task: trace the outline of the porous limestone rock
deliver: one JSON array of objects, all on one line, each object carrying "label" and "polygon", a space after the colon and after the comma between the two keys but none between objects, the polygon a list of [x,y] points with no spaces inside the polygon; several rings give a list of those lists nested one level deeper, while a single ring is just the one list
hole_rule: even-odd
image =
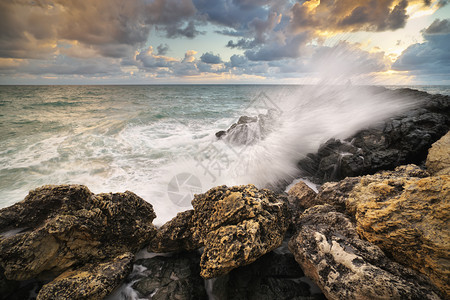
[{"label": "porous limestone rock", "polygon": [[31,191],[24,200],[9,207],[0,210],[0,228],[5,231],[10,231],[0,237],[0,264],[3,268],[6,278],[10,280],[25,280],[38,277],[45,277],[50,278],[58,275],[70,268],[84,264],[105,261],[124,253],[140,250],[157,233],[152,221],[156,217],[151,205],[140,198],[132,192],[93,195],[86,186],[78,185],[59,185],[57,186],[44,186]]},{"label": "porous limestone rock", "polygon": [[368,176],[362,177],[360,181],[352,190],[347,201],[347,210],[356,218],[357,230],[361,237],[378,246],[397,261],[418,271],[428,276],[432,282],[450,297],[450,175],[443,175],[423,178],[417,177],[386,177]]},{"label": "porous limestone rock", "polygon": [[303,181],[300,181],[293,186],[293,187],[289,189],[288,193],[289,197],[289,203],[294,207],[302,209],[306,209],[316,205],[323,204],[320,200],[320,198],[316,198],[316,192],[312,189]]},{"label": "porous limestone rock", "polygon": [[446,135],[432,145],[432,146],[429,150],[426,162],[426,166],[428,171],[434,175],[450,175],[450,130]]},{"label": "porous limestone rock", "polygon": [[36,300],[45,300],[56,299],[60,300],[83,299],[87,299],[98,300],[102,299],[111,293],[131,271],[133,256],[131,253],[125,253],[110,261],[98,264],[88,264],[78,269],[66,271],[49,283],[43,286],[38,295]]},{"label": "porous limestone rock", "polygon": [[157,253],[174,252],[189,251],[197,249],[202,246],[199,241],[194,239],[192,235],[192,230],[193,226],[192,219],[194,212],[192,209],[179,213],[171,220],[160,227],[154,239],[149,244],[148,251]]},{"label": "porous limestone rock", "polygon": [[239,266],[249,264],[266,253],[276,248],[282,243],[284,235],[290,223],[290,213],[288,209],[286,196],[278,195],[269,190],[259,189],[252,185],[229,187],[221,186],[213,188],[203,194],[195,195],[192,202],[194,210],[193,219],[193,238],[205,246],[201,259],[201,275],[205,278],[213,278],[224,274]]},{"label": "porous limestone rock", "polygon": [[299,232],[289,241],[289,248],[307,276],[311,278],[321,289],[328,299],[440,299],[439,292],[425,277],[397,263],[393,262],[376,246],[360,239],[353,224],[345,214],[336,211],[331,205],[319,205],[306,210],[299,219]]}]

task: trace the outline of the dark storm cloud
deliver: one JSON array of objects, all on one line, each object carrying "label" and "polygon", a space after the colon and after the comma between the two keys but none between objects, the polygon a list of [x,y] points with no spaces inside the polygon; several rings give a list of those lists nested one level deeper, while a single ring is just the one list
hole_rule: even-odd
[{"label": "dark storm cloud", "polygon": [[304,30],[310,28],[314,28],[319,30],[336,31],[348,30],[353,31],[361,30],[370,31],[394,30],[403,27],[408,17],[406,13],[406,8],[409,2],[405,0],[398,1],[390,0],[361,0],[357,1],[349,0],[334,1],[330,0],[323,0],[315,7],[311,8],[310,6],[297,3],[291,9],[292,16],[291,27],[293,31]]},{"label": "dark storm cloud", "polygon": [[214,55],[213,53],[207,52],[209,53],[204,53],[200,58],[201,61],[207,64],[218,64],[222,63],[222,60],[219,55]]},{"label": "dark storm cloud", "polygon": [[166,55],[169,49],[169,46],[166,44],[161,44],[157,46],[157,55]]},{"label": "dark storm cloud", "polygon": [[445,76],[448,81],[448,75],[450,72],[450,19],[441,20],[437,19],[427,28],[423,31],[424,43],[417,43],[410,46],[405,50],[392,66],[393,70],[404,71],[408,71],[412,74],[417,75],[428,75]]}]

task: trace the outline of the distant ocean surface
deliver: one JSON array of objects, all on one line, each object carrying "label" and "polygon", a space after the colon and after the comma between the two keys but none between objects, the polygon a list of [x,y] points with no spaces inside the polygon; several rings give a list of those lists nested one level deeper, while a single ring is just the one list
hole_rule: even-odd
[{"label": "distant ocean surface", "polygon": [[[215,85],[159,85],[155,86],[0,86],[0,209],[23,199],[30,190],[45,184],[85,184],[93,193],[132,191],[153,205],[158,217],[154,222],[161,224],[189,207],[193,194],[203,192],[214,186],[253,183],[260,187],[276,184],[279,180],[292,181],[297,175],[296,162],[331,137],[343,137],[357,130],[410,107],[415,104],[407,99],[387,99],[382,93],[367,91],[363,88],[343,88],[336,91],[314,86]],[[216,139],[215,132],[225,130],[238,120],[239,116],[263,114],[275,109],[279,116],[270,133],[264,140],[249,145],[233,146]],[[450,94],[450,86],[414,86],[413,88],[432,93]],[[256,127],[252,138],[260,138]]]}]

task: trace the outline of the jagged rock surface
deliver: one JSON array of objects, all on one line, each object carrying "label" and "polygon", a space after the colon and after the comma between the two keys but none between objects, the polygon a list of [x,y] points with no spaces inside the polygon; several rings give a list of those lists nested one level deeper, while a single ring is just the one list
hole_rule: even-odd
[{"label": "jagged rock surface", "polygon": [[205,246],[201,259],[201,275],[205,278],[210,278],[222,275],[241,265],[247,265],[266,253],[276,248],[282,243],[284,235],[290,223],[290,215],[285,198],[268,190],[259,190],[253,185],[231,187],[221,186],[211,189],[204,194],[196,195],[192,202],[194,209],[193,221],[194,225],[194,238],[199,240]]},{"label": "jagged rock surface", "polygon": [[316,198],[317,193],[313,190],[305,183],[302,181],[300,181],[293,186],[293,187],[289,189],[288,194],[290,197],[288,198],[291,205],[296,208],[306,209],[316,205],[323,204],[320,200],[320,198]]},{"label": "jagged rock surface", "polygon": [[434,175],[450,175],[450,131],[439,140],[433,144],[429,151],[426,162],[426,166],[428,171]]},{"label": "jagged rock surface", "polygon": [[299,232],[289,241],[289,248],[307,276],[314,280],[324,293],[328,299],[440,299],[438,290],[424,277],[388,259],[384,253],[376,246],[360,239],[353,224],[346,215],[336,211],[334,207],[327,205],[320,205],[309,209],[299,218]]},{"label": "jagged rock surface", "polygon": [[200,258],[198,254],[192,253],[184,253],[168,257],[159,256],[148,259],[141,259],[136,261],[135,265],[143,268],[131,275],[128,281],[133,281],[133,287],[137,292],[139,297],[148,297],[155,300],[161,299],[170,299],[189,300],[208,299],[204,285],[204,281],[199,274],[200,270],[199,263]]},{"label": "jagged rock surface", "polygon": [[198,240],[194,239],[193,234],[193,223],[192,219],[194,212],[192,209],[179,213],[171,220],[163,225],[158,231],[154,239],[149,243],[148,251],[159,253],[172,252],[191,251],[199,248],[202,246]]},{"label": "jagged rock surface", "polygon": [[102,299],[111,293],[125,278],[131,272],[133,256],[131,253],[126,253],[108,262],[97,264],[87,265],[75,270],[69,270],[63,273],[51,282],[43,286],[38,295],[36,300],[45,300],[56,299],[60,300],[81,299]]},{"label": "jagged rock surface", "polygon": [[402,89],[395,91],[389,91],[394,95],[409,96],[413,99],[421,99],[422,105],[403,114],[386,120],[384,124],[360,131],[344,140],[331,139],[319,148],[317,153],[310,153],[298,163],[301,170],[312,180],[320,183],[340,180],[348,177],[374,173],[380,170],[391,170],[400,165],[409,163],[420,164],[426,159],[428,148],[450,129],[450,96],[434,95],[408,89]]},{"label": "jagged rock surface", "polygon": [[12,206],[0,210],[0,229],[21,231],[11,236],[4,235],[0,239],[0,264],[3,268],[6,278],[13,280],[25,280],[38,277],[44,277],[51,278],[60,274],[71,267],[75,268],[80,265],[108,260],[126,252],[135,252],[143,247],[156,234],[156,230],[152,223],[155,216],[152,206],[131,192],[93,195],[87,187],[79,185],[60,185],[58,186],[44,186],[31,191],[24,200]]}]

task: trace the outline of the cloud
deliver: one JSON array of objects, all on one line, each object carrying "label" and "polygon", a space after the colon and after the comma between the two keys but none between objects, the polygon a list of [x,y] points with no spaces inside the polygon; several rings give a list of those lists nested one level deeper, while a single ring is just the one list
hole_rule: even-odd
[{"label": "cloud", "polygon": [[450,53],[448,49],[450,49],[450,19],[446,19],[442,20],[436,19],[429,27],[422,31],[425,42],[423,43],[417,43],[410,46],[405,50],[401,54],[392,66],[392,69],[399,71],[407,71],[414,75],[426,75],[440,79],[438,80],[444,79],[448,80],[448,74],[450,74]]},{"label": "cloud", "polygon": [[161,44],[157,46],[157,55],[163,55],[167,54],[168,50],[169,50],[169,46],[166,44]]},{"label": "cloud", "polygon": [[201,61],[207,64],[218,64],[222,63],[222,60],[219,55],[214,55],[213,53],[209,52],[205,53],[200,57],[200,59]]}]

